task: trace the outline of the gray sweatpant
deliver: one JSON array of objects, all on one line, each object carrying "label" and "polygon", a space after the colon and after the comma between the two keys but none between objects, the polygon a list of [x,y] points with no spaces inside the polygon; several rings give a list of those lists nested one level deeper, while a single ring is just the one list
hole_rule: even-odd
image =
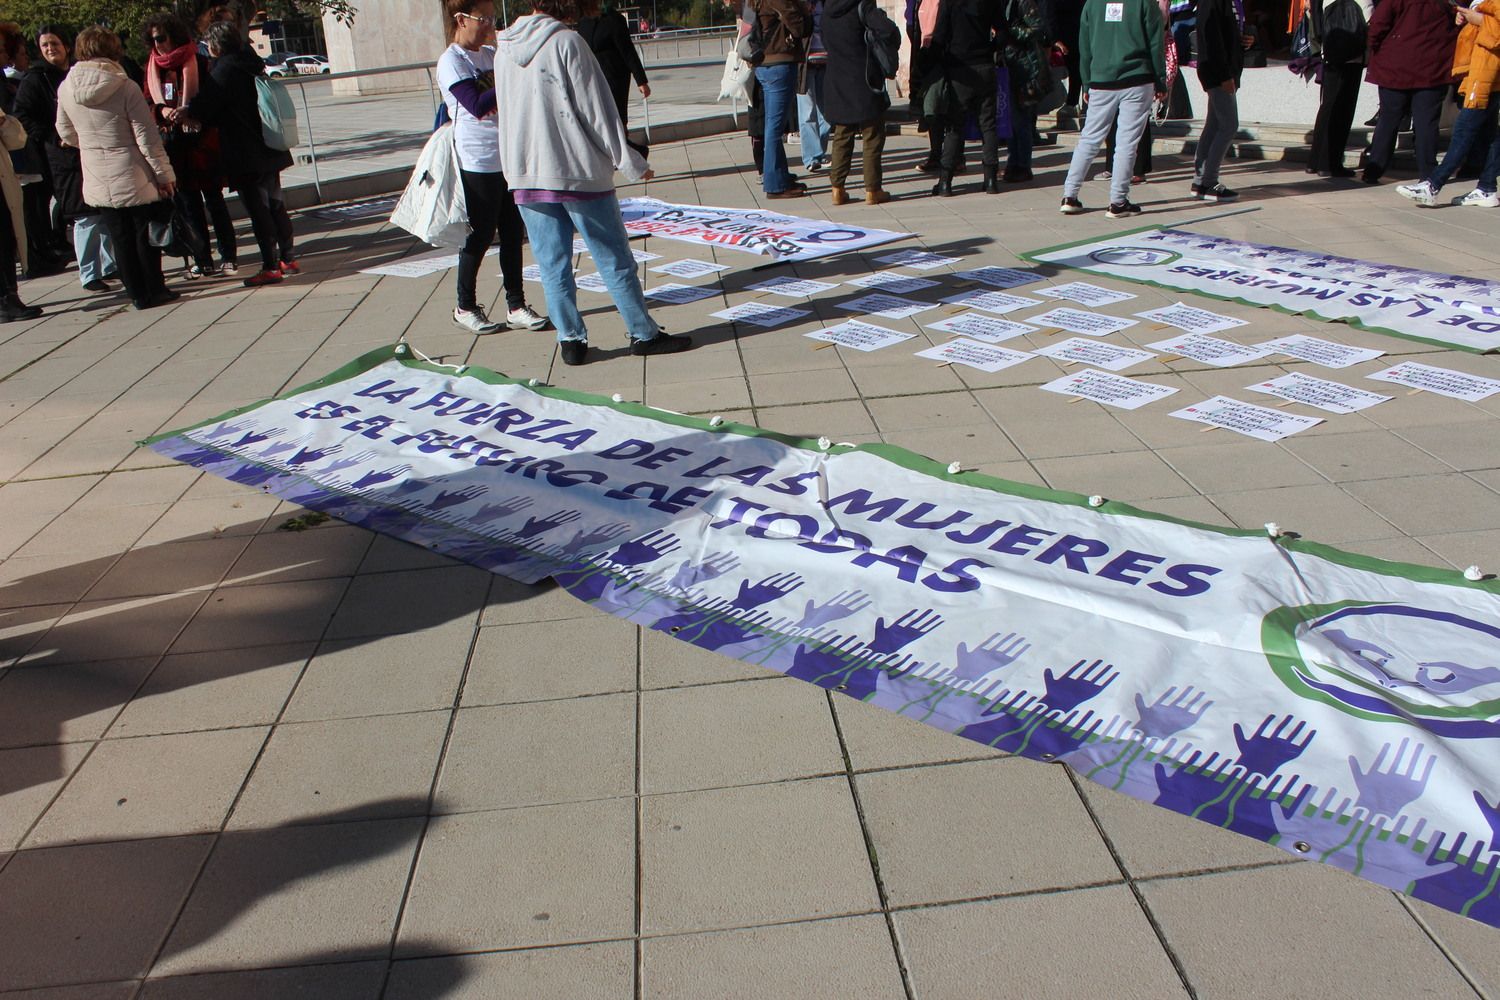
[{"label": "gray sweatpant", "polygon": [[1076,198],[1091,164],[1104,144],[1118,116],[1119,124],[1110,187],[1110,204],[1118,204],[1128,199],[1136,150],[1150,116],[1154,92],[1153,84],[1146,83],[1119,90],[1089,89],[1086,122],[1075,149],[1064,186],[1064,197]]},{"label": "gray sweatpant", "polygon": [[1195,159],[1194,184],[1206,188],[1212,188],[1218,183],[1220,167],[1238,127],[1237,94],[1231,94],[1219,86],[1206,90],[1207,108],[1203,129],[1198,141]]}]

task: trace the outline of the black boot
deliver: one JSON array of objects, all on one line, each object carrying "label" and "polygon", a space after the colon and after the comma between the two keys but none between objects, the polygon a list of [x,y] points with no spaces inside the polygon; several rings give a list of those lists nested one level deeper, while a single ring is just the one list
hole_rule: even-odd
[{"label": "black boot", "polygon": [[0,296],[0,324],[36,319],[43,315],[43,310],[39,307],[25,305],[15,293],[7,292]]},{"label": "black boot", "polygon": [[952,182],[953,174],[951,171],[943,170],[940,175],[937,184],[933,187],[932,192],[933,196],[948,197],[953,196]]},{"label": "black boot", "polygon": [[1000,194],[999,169],[998,164],[986,164],[984,167],[984,173],[983,192],[989,194]]}]

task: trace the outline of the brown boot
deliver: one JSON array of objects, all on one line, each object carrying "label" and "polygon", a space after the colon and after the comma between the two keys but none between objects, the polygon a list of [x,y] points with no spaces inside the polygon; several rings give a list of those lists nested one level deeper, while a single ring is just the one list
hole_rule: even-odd
[{"label": "brown boot", "polygon": [[872,190],[867,190],[865,199],[867,204],[874,205],[887,203],[891,200],[891,196],[888,191],[881,189],[876,189]]},{"label": "brown boot", "polygon": [[849,204],[850,199],[846,191],[845,187],[841,186],[831,186],[832,201],[833,205],[838,206]]}]

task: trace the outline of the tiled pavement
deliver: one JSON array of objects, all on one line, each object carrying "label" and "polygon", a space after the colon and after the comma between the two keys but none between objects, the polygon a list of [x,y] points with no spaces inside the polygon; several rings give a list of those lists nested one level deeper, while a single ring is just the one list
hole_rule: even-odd
[{"label": "tiled pavement", "polygon": [[[665,359],[631,359],[605,299],[584,293],[605,360],[563,370],[546,335],[466,336],[448,321],[451,276],[376,280],[356,268],[406,252],[413,241],[372,224],[332,227],[302,220],[306,276],[253,294],[222,281],[196,285],[176,308],[137,314],[83,295],[67,277],[26,288],[50,310],[44,322],[0,328],[0,735],[0,993],[39,1000],[343,998],[1202,998],[1500,996],[1500,958],[1492,930],[1083,782],[1062,767],[1008,758],[841,697],[627,626],[550,589],[520,586],[335,521],[300,533],[280,529],[297,512],[258,493],[161,461],[132,442],[295,385],[403,334],[427,354],[835,440],[892,442],[1018,480],[1106,495],[1210,523],[1283,526],[1360,552],[1430,564],[1500,566],[1500,405],[1411,395],[1272,445],[1166,418],[1167,403],[1124,414],[1035,390],[1060,370],[1043,358],[990,377],[920,361],[902,347],[867,355],[810,350],[809,323],[734,336],[706,313],[746,299],[753,258],[726,254],[725,296],[659,311],[670,330],[698,332],[699,350]],[[1418,212],[1385,188],[1334,188],[1266,163],[1231,171],[1258,211],[1204,223],[1204,231],[1494,277],[1500,257],[1495,217],[1477,209]],[[889,146],[894,203],[839,214],[920,234],[921,244],[977,262],[1014,265],[1016,252],[1117,229],[1099,213],[1065,220],[1054,211],[1062,151],[1041,150],[1044,185],[941,201],[923,197],[913,137]],[[652,195],[689,202],[748,206],[757,198],[738,136],[657,148]],[[1252,323],[1226,335],[1246,343],[1298,330],[1492,376],[1496,361],[1230,305]],[[1219,372],[1181,361],[1144,370],[1189,397],[1236,389],[1294,365],[1263,363]],[[1217,214],[1186,201],[1180,162],[1138,192],[1156,222]],[[798,267],[802,277],[852,276],[873,266],[859,257]],[[1132,312],[1177,298],[1138,286]],[[680,244],[650,242],[666,261],[700,253]],[[821,196],[795,204],[804,215],[832,211]],[[834,295],[813,303],[818,319],[835,319]]]}]

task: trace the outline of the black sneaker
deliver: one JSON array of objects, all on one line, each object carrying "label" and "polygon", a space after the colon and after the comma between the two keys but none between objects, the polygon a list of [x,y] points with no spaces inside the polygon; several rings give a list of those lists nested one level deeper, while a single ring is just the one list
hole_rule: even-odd
[{"label": "black sneaker", "polygon": [[1106,217],[1112,219],[1136,216],[1142,214],[1142,209],[1137,205],[1127,200],[1119,203],[1113,203],[1106,209]]},{"label": "black sneaker", "polygon": [[1084,211],[1084,207],[1079,199],[1075,198],[1064,197],[1061,201],[1060,206],[1060,213],[1067,215],[1080,214]]},{"label": "black sneaker", "polygon": [[83,288],[92,293],[102,293],[111,291],[111,286],[102,279],[97,278],[82,284]]},{"label": "black sneaker", "polygon": [[1216,202],[1232,200],[1238,198],[1238,192],[1231,190],[1221,183],[1217,183],[1211,187],[1199,187],[1197,194],[1200,199],[1209,202]]},{"label": "black sneaker", "polygon": [[565,365],[572,366],[579,366],[586,363],[588,350],[588,343],[584,340],[562,340],[559,345],[559,351]]},{"label": "black sneaker", "polygon": [[639,356],[646,356],[678,353],[690,349],[693,343],[688,336],[660,333],[655,337],[648,340],[633,340],[631,344],[631,354]]}]

